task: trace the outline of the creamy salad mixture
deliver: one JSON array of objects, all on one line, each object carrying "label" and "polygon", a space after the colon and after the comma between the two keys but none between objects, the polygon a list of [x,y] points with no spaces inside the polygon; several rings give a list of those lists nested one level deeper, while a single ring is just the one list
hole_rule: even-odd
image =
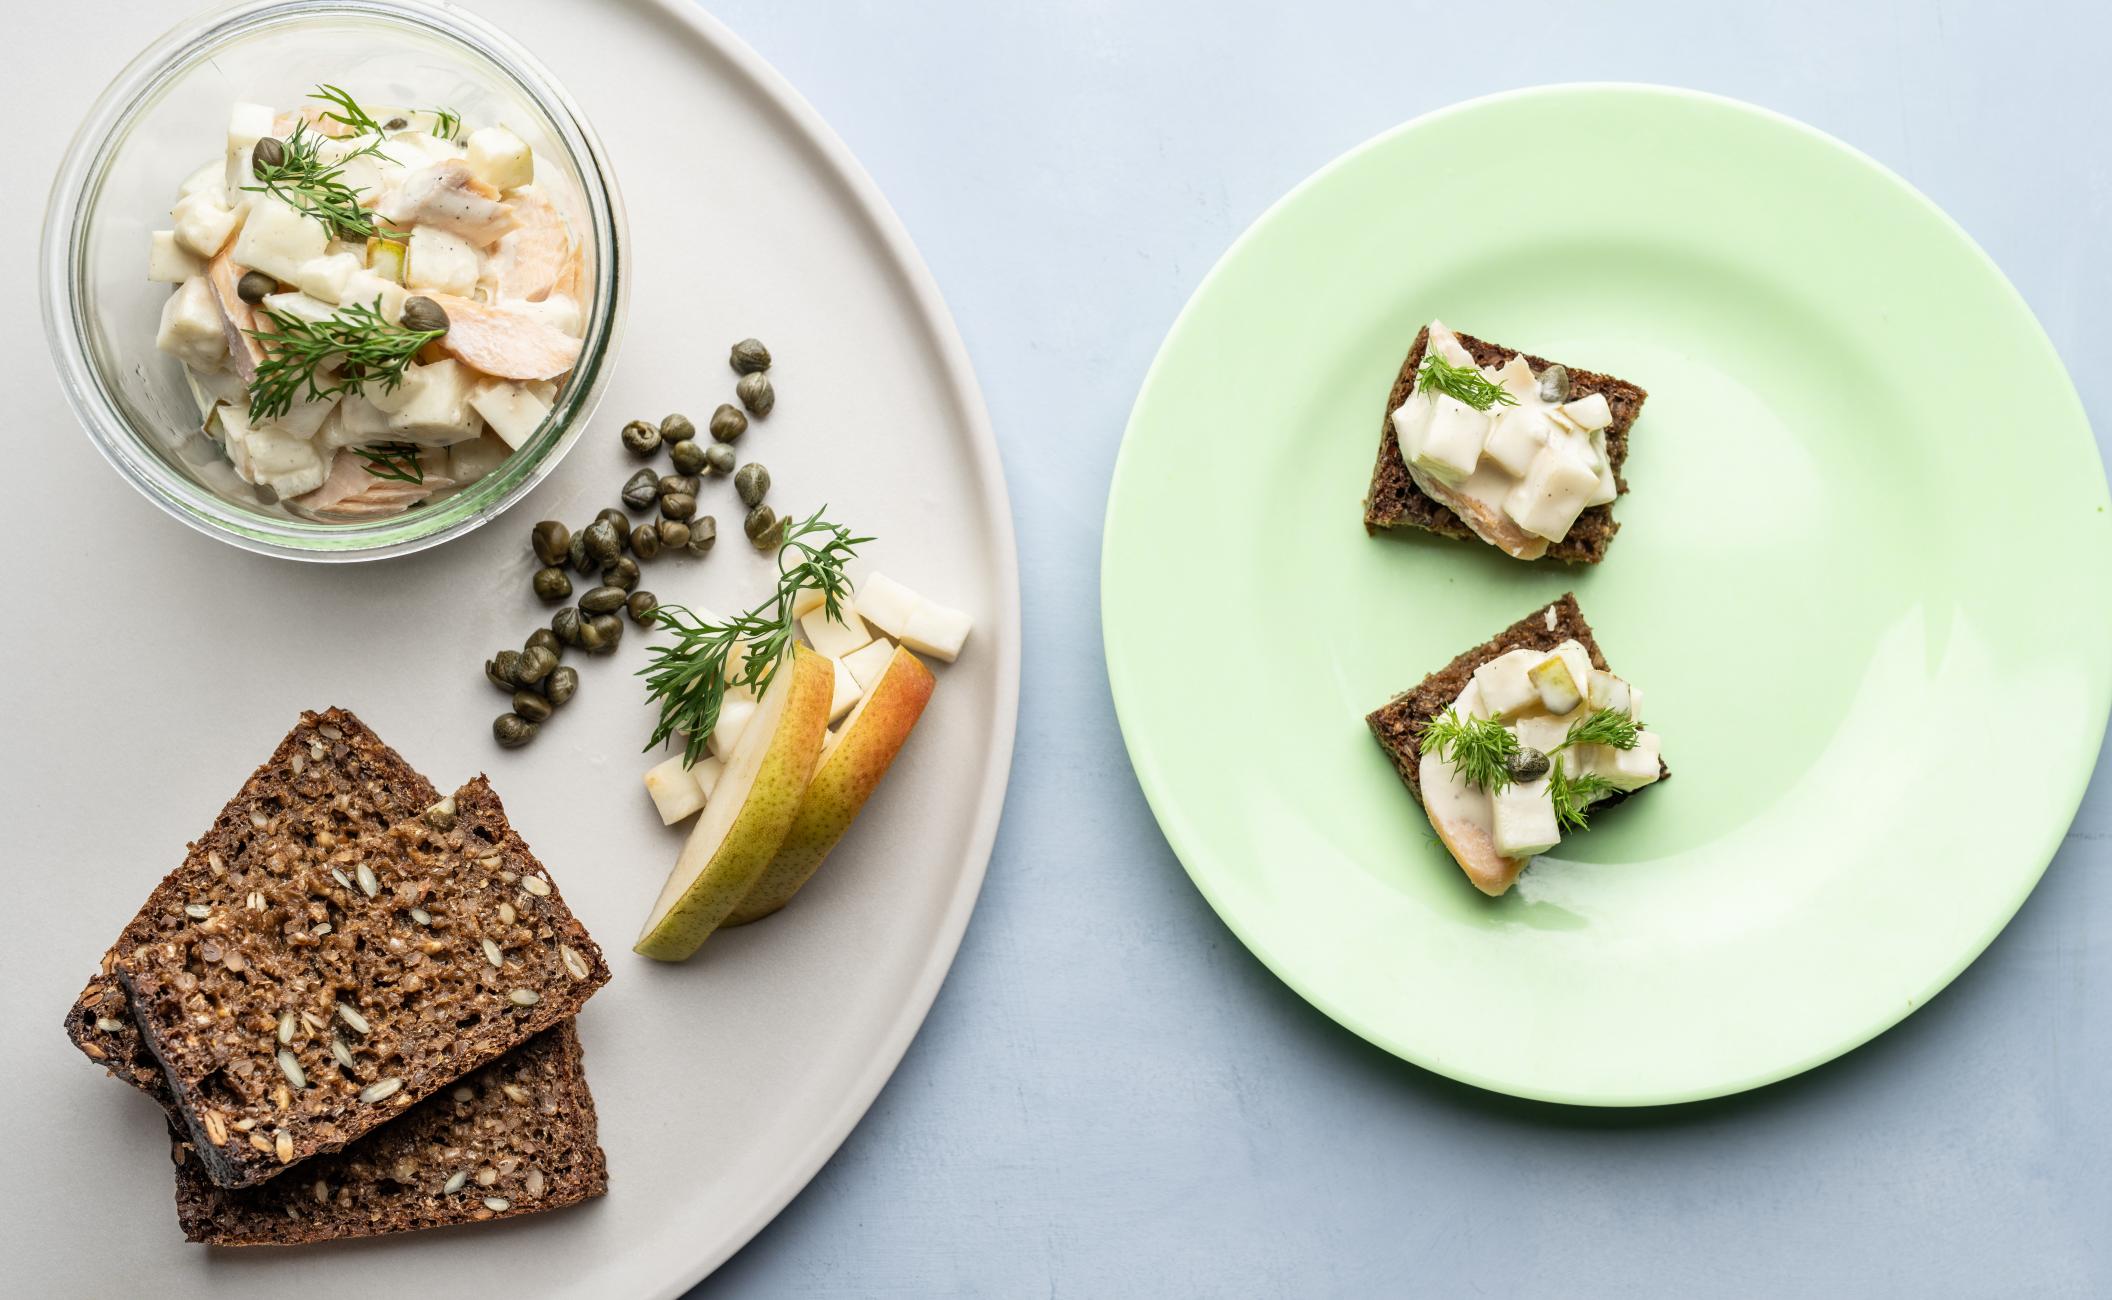
[{"label": "creamy salad mixture", "polygon": [[260,497],[322,520],[360,521],[393,515],[461,488],[495,469],[537,431],[582,348],[584,275],[581,243],[549,189],[563,178],[503,125],[469,128],[450,110],[363,106],[340,88],[323,86],[295,110],[241,102],[232,108],[224,152],[183,181],[168,229],[152,233],[148,278],[176,286],[162,313],[156,345],[184,364],[210,436]]}]

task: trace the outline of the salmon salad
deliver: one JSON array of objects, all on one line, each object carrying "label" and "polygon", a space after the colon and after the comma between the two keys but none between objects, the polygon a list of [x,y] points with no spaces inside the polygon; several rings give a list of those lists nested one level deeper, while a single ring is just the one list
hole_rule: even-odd
[{"label": "salmon salad", "polygon": [[325,85],[291,110],[244,102],[232,106],[224,150],[181,183],[168,228],[151,235],[148,279],[174,287],[161,313],[156,347],[182,364],[199,407],[202,435],[260,500],[324,522],[367,522],[403,513],[450,495],[494,471],[538,433],[581,353],[587,273],[561,169],[544,165],[529,144],[502,124],[469,127],[453,110],[364,104],[342,88]]}]

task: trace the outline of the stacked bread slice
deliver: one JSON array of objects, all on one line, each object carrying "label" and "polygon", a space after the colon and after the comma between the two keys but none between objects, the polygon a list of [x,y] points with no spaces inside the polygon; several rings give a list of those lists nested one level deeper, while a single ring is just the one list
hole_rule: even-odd
[{"label": "stacked bread slice", "polygon": [[607,1176],[572,1018],[609,976],[602,956],[481,776],[445,798],[350,713],[334,709],[305,715],[133,917],[68,1015],[68,1033],[84,1053],[164,1106],[174,1142],[179,1220],[189,1239],[223,1245],[288,1244],[426,1228],[548,1210],[603,1194]]}]

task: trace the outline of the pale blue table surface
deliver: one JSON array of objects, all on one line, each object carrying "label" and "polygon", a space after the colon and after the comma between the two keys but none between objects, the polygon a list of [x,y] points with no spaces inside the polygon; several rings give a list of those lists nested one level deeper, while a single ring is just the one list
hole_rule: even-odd
[{"label": "pale blue table surface", "polygon": [[2045,882],[1991,950],[1932,1005],[1872,1044],[1804,1077],[1728,1101],[1639,1114],[1575,1111],[1485,1095],[1396,1061],[1316,1013],[1250,957],[1196,894],[1156,828],[1125,758],[1106,687],[1098,614],[1099,535],[1110,472],[1130,405],[1162,334],[1228,242],[1297,180],[1364,138],[1445,103],[1505,88],[1562,80],[1645,80],[1721,91],[1801,118],[1872,154],[1935,199],[2007,270],[2067,360],[2101,440],[2112,431],[2112,6],[1929,3],[1510,5],[987,3],[789,5],[740,0],[715,11],[793,81],[849,142],[900,212],[944,290],[974,358],[1002,446],[1019,532],[1026,633],[1020,737],[1006,817],[976,917],[930,1020],[872,1111],[813,1185],[697,1295],[1347,1295],[2112,1295],[2112,888],[2103,871],[2112,834],[2112,779],[2101,773]]}]

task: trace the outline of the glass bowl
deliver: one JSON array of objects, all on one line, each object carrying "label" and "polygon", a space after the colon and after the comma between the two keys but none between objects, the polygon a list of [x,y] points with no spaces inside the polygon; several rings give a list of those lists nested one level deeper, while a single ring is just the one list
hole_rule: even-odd
[{"label": "glass bowl", "polygon": [[[42,242],[42,308],[49,342],[67,398],[103,456],[146,497],[192,527],[254,552],[318,561],[364,560],[415,552],[468,532],[497,516],[550,472],[579,438],[603,389],[622,324],[627,284],[624,209],[603,148],[573,101],[537,61],[493,27],[450,6],[401,0],[247,0],[201,15],[155,41],[113,80],[77,131],[53,186]],[[473,125],[501,121],[565,173],[551,193],[580,234],[590,292],[583,296],[584,346],[542,426],[500,466],[465,488],[394,517],[368,522],[319,523],[265,500],[235,476],[214,442],[204,437],[182,364],[155,349],[156,322],[170,287],[145,279],[150,232],[165,225],[178,186],[203,158],[222,148],[230,105],[241,100],[291,107],[323,82],[343,85],[368,102],[447,105]]]}]

